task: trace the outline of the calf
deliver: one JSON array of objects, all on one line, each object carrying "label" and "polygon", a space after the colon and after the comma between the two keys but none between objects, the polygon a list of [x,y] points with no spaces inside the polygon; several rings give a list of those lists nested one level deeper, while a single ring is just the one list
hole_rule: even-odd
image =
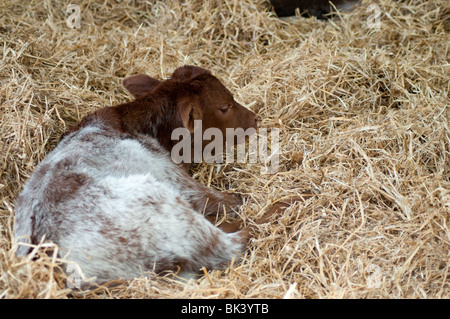
[{"label": "calf", "polygon": [[[38,166],[16,201],[15,236],[20,243],[16,253],[22,257],[30,251],[27,243],[38,244],[43,238],[59,245],[59,254],[77,263],[85,277],[95,277],[98,283],[118,278],[126,279],[141,275],[143,271],[153,271],[157,273],[168,270],[180,270],[186,272],[196,272],[203,267],[209,269],[222,267],[242,252],[249,237],[250,228],[243,228],[240,221],[216,227],[203,216],[225,209],[235,208],[242,202],[232,194],[218,192],[199,184],[180,166],[171,161],[170,152],[174,144],[170,139],[172,130],[183,127],[192,132],[194,120],[202,120],[203,128],[216,127],[224,131],[228,128],[257,128],[257,118],[255,114],[236,102],[231,93],[208,71],[192,65],[177,68],[170,79],[159,81],[145,75],[135,75],[124,80],[124,85],[135,98],[132,102],[112,107],[105,107],[86,117],[74,128],[65,134],[59,143]],[[266,215],[260,222],[266,221]]]}]

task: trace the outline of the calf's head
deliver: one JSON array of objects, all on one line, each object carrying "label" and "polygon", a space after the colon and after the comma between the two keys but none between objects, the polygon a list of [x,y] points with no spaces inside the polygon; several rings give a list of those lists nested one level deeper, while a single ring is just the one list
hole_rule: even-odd
[{"label": "calf's head", "polygon": [[[164,110],[171,114],[171,118],[165,120],[173,123],[166,123],[165,126],[172,126],[172,128],[184,127],[194,134],[194,121],[201,120],[202,133],[209,128],[216,128],[220,130],[225,138],[227,128],[236,129],[240,128],[244,130],[251,128],[257,129],[258,117],[251,111],[235,101],[230,91],[214,76],[209,71],[199,67],[191,66],[184,66],[175,70],[171,77],[163,81],[159,81],[146,75],[135,75],[124,79],[123,84],[128,91],[137,99],[143,100],[147,99],[157,103],[162,96],[171,101],[169,104],[172,110]],[[209,142],[203,141],[203,146]],[[237,141],[242,141],[238,136]]]}]

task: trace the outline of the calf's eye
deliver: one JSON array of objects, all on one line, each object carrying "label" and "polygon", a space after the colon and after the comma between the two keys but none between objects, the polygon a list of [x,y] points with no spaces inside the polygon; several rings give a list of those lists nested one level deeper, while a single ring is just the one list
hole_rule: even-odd
[{"label": "calf's eye", "polygon": [[225,105],[227,106],[224,106],[218,109],[222,112],[223,113],[224,113],[228,112],[231,107],[230,105]]}]

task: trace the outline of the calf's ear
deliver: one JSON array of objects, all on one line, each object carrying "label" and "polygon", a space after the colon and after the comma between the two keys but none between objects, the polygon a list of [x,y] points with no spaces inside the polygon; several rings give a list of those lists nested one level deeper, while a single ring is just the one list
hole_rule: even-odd
[{"label": "calf's ear", "polygon": [[178,104],[178,113],[180,117],[182,123],[185,128],[187,128],[192,134],[194,131],[194,121],[197,120],[202,120],[202,113],[201,109],[198,105],[197,103],[194,103],[190,101],[184,101]]},{"label": "calf's ear", "polygon": [[171,78],[180,83],[188,84],[193,91],[200,89],[201,85],[200,81],[203,76],[211,75],[211,72],[207,70],[200,67],[190,65],[186,65],[176,69],[173,73]]},{"label": "calf's ear", "polygon": [[177,80],[181,82],[189,82],[202,75],[211,75],[210,71],[207,70],[200,67],[190,65],[187,65],[180,67],[175,70],[172,75],[172,78]]},{"label": "calf's ear", "polygon": [[123,82],[124,87],[136,98],[139,98],[148,94],[155,86],[159,85],[160,81],[151,77],[147,75],[141,74],[133,75],[124,79]]}]

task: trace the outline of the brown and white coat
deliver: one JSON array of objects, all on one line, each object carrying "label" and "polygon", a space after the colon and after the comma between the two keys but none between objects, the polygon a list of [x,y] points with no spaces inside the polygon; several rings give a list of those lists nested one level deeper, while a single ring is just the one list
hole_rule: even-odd
[{"label": "brown and white coat", "polygon": [[[61,255],[77,263],[87,278],[95,277],[98,282],[121,278],[125,279],[141,275],[143,271],[181,270],[187,272],[196,272],[202,267],[209,269],[222,267],[244,250],[249,234],[249,228],[239,230],[240,223],[226,224],[221,228],[216,227],[202,215],[214,214],[224,206],[229,209],[237,206],[242,202],[236,196],[207,188],[191,178],[183,167],[172,162],[169,153],[174,144],[170,139],[172,129],[179,127],[193,128],[193,120],[203,120],[203,128],[216,127],[224,131],[228,127],[256,128],[257,118],[255,114],[236,102],[231,94],[209,71],[193,66],[177,68],[170,79],[159,81],[145,75],[133,76],[124,80],[124,86],[137,98],[132,102],[113,107],[106,107],[84,118],[80,124],[65,134],[59,143],[38,166],[16,201],[15,236],[18,242],[36,244],[43,238],[57,244]],[[28,253],[29,246],[19,245],[17,252],[21,257]]]}]

